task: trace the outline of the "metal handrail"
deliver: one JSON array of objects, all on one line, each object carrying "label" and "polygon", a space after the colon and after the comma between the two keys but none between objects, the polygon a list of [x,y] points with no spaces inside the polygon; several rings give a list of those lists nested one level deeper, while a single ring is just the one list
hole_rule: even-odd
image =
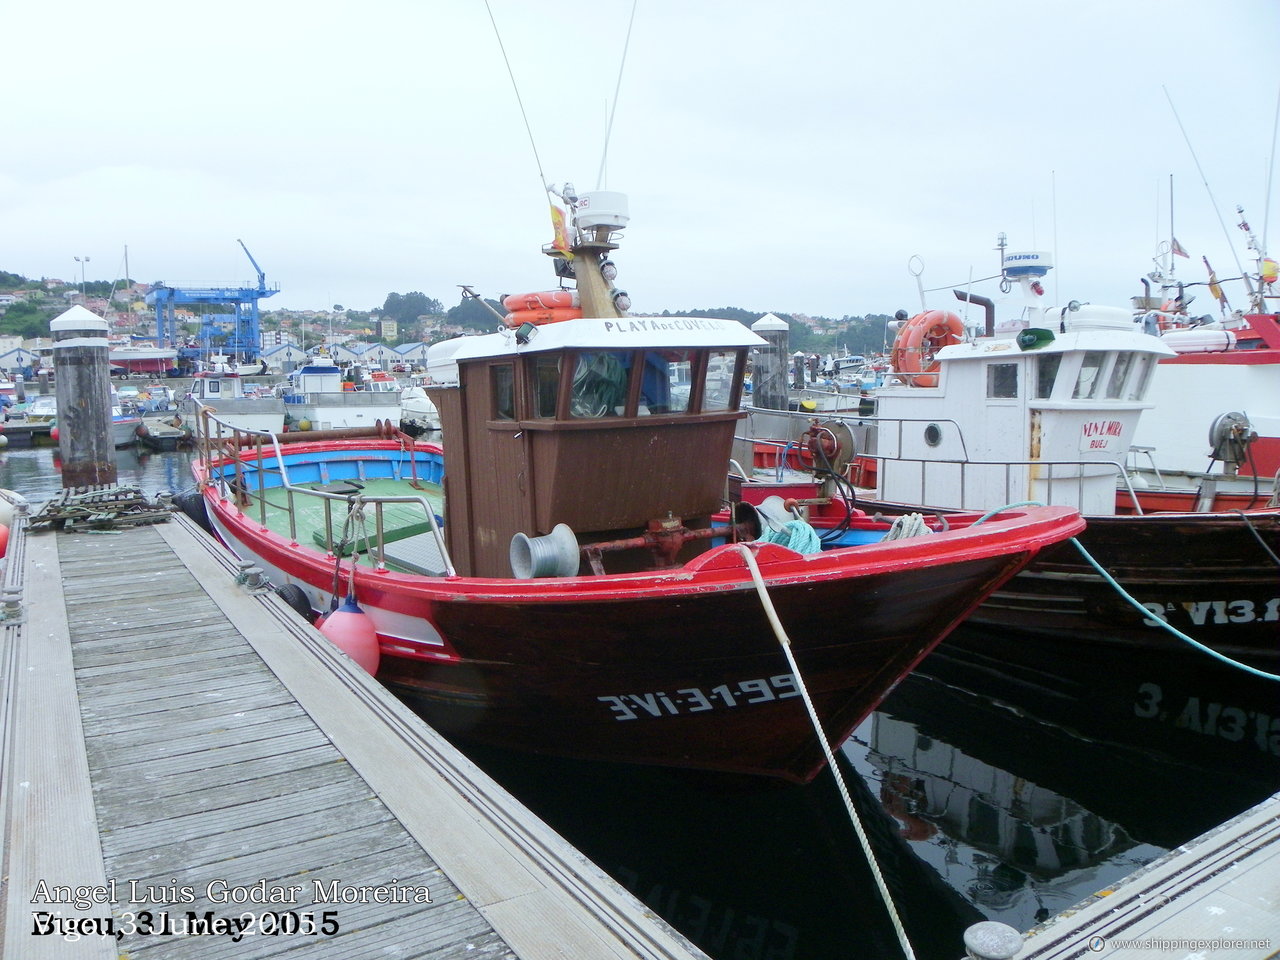
[{"label": "metal handrail", "polygon": [[[373,504],[375,509],[376,547],[376,569],[385,571],[385,535],[383,515],[384,505],[395,503],[417,504],[423,508],[448,577],[457,576],[456,571],[430,502],[423,496],[402,495],[369,497],[308,489],[294,484],[290,479],[279,440],[275,432],[239,427],[219,418],[205,405],[196,412],[201,421],[201,457],[207,477],[212,477],[211,468],[216,450],[220,460],[234,460],[236,490],[247,499],[252,496],[258,501],[260,522],[265,529],[267,504],[263,452],[265,440],[270,442],[287,500],[284,508],[289,518],[290,539],[298,543],[294,497],[300,495],[325,500],[326,548],[333,553],[332,501],[341,500],[352,510],[356,504]],[[251,438],[257,461],[257,495],[250,495],[244,476],[242,454],[246,446],[242,438]],[[244,506],[237,498],[237,509],[244,514]]]},{"label": "metal handrail", "polygon": [[[1143,512],[1125,465],[1115,460],[1052,460],[1038,459],[977,461],[969,457],[963,431],[958,422],[949,418],[908,418],[828,413],[767,410],[763,408],[750,408],[748,412],[783,416],[808,422],[818,419],[863,425],[886,422],[895,424],[897,429],[897,447],[901,450],[905,425],[913,423],[945,423],[954,427],[961,453],[959,457],[938,457],[928,458],[893,456],[877,453],[864,453],[857,455],[865,459],[920,464],[920,489],[923,495],[926,484],[926,471],[929,466],[949,464],[961,467],[961,502],[964,502],[965,467],[996,467],[1004,469],[1006,492],[1010,485],[1009,475],[1012,468],[1021,466],[1048,467],[1048,476],[1035,479],[1045,483],[1051,492],[1055,483],[1075,482],[1078,488],[1086,478],[1081,474],[1054,480],[1054,467],[1091,467],[1108,468],[1117,476],[1117,487],[1122,483],[1135,514],[1142,516]],[[796,441],[775,441],[736,436],[734,440],[775,445],[784,450]],[[1077,502],[1083,501],[1082,495],[1077,491]],[[845,467],[846,479],[850,468]]]}]

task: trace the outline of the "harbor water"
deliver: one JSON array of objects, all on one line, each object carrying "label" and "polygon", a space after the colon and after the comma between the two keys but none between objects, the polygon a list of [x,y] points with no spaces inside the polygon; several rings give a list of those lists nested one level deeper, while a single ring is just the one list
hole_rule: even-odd
[{"label": "harbor water", "polygon": [[[1021,931],[1113,884],[1141,866],[1280,790],[1280,701],[1276,685],[1202,658],[1170,639],[1168,651],[1132,653],[1117,647],[996,635],[964,626],[938,648],[840,748],[838,763],[917,957],[923,960],[954,960],[962,954],[962,930],[981,919],[1002,920]],[[896,958],[902,953],[831,772],[804,786],[744,777],[533,757],[461,745],[474,760],[565,838],[716,960],[824,960],[839,957]],[[119,484],[177,493],[191,487],[190,454],[124,449],[116,453]],[[42,501],[60,490],[54,447],[0,450],[0,486]]]}]

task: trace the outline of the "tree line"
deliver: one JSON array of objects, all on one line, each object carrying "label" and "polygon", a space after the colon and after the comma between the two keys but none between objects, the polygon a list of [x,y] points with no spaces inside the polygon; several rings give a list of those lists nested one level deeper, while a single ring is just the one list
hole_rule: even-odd
[{"label": "tree line", "polygon": [[[348,310],[334,304],[334,312],[344,312],[349,322],[368,322],[374,312],[384,319],[396,321],[402,330],[401,341],[415,337],[420,317],[442,317],[447,323],[477,332],[492,331],[505,309],[498,300],[463,297],[456,306],[445,309],[442,302],[419,291],[405,293],[389,292],[381,309],[373,312]],[[886,325],[891,318],[887,315],[845,316],[838,320],[822,317],[809,318],[812,325],[798,321],[792,314],[773,312],[790,325],[790,350],[823,355],[872,354],[881,352],[889,341]],[[68,284],[59,290],[44,292],[43,282],[0,270],[0,293],[35,288],[42,292],[41,298],[33,301],[21,300],[7,306],[0,318],[0,334],[21,336],[24,340],[49,336],[49,322],[65,309],[64,291],[81,288],[79,284]],[[734,306],[705,309],[661,312],[662,317],[700,316],[734,320],[749,326],[769,311],[752,311]],[[84,284],[85,296],[108,297],[120,285],[107,281],[89,281]],[[819,327],[831,332],[817,334],[812,327]],[[207,305],[210,312],[222,312],[214,305]]]}]

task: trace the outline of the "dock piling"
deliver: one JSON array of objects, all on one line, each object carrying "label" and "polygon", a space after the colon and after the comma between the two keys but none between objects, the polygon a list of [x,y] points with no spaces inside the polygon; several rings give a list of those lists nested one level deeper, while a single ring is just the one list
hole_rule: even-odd
[{"label": "dock piling", "polygon": [[117,474],[111,431],[112,417],[110,397],[107,321],[76,305],[53,320],[50,325],[55,342],[53,348],[59,396],[59,451],[62,462],[62,484],[67,489],[115,485]]}]

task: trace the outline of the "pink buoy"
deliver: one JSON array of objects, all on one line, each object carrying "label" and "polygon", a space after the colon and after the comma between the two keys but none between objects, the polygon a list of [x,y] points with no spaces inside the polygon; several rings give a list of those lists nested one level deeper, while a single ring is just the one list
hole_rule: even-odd
[{"label": "pink buoy", "polygon": [[338,609],[327,615],[319,627],[320,631],[371,675],[376,675],[380,658],[380,652],[376,631],[371,619],[356,603],[354,596],[349,595]]}]

